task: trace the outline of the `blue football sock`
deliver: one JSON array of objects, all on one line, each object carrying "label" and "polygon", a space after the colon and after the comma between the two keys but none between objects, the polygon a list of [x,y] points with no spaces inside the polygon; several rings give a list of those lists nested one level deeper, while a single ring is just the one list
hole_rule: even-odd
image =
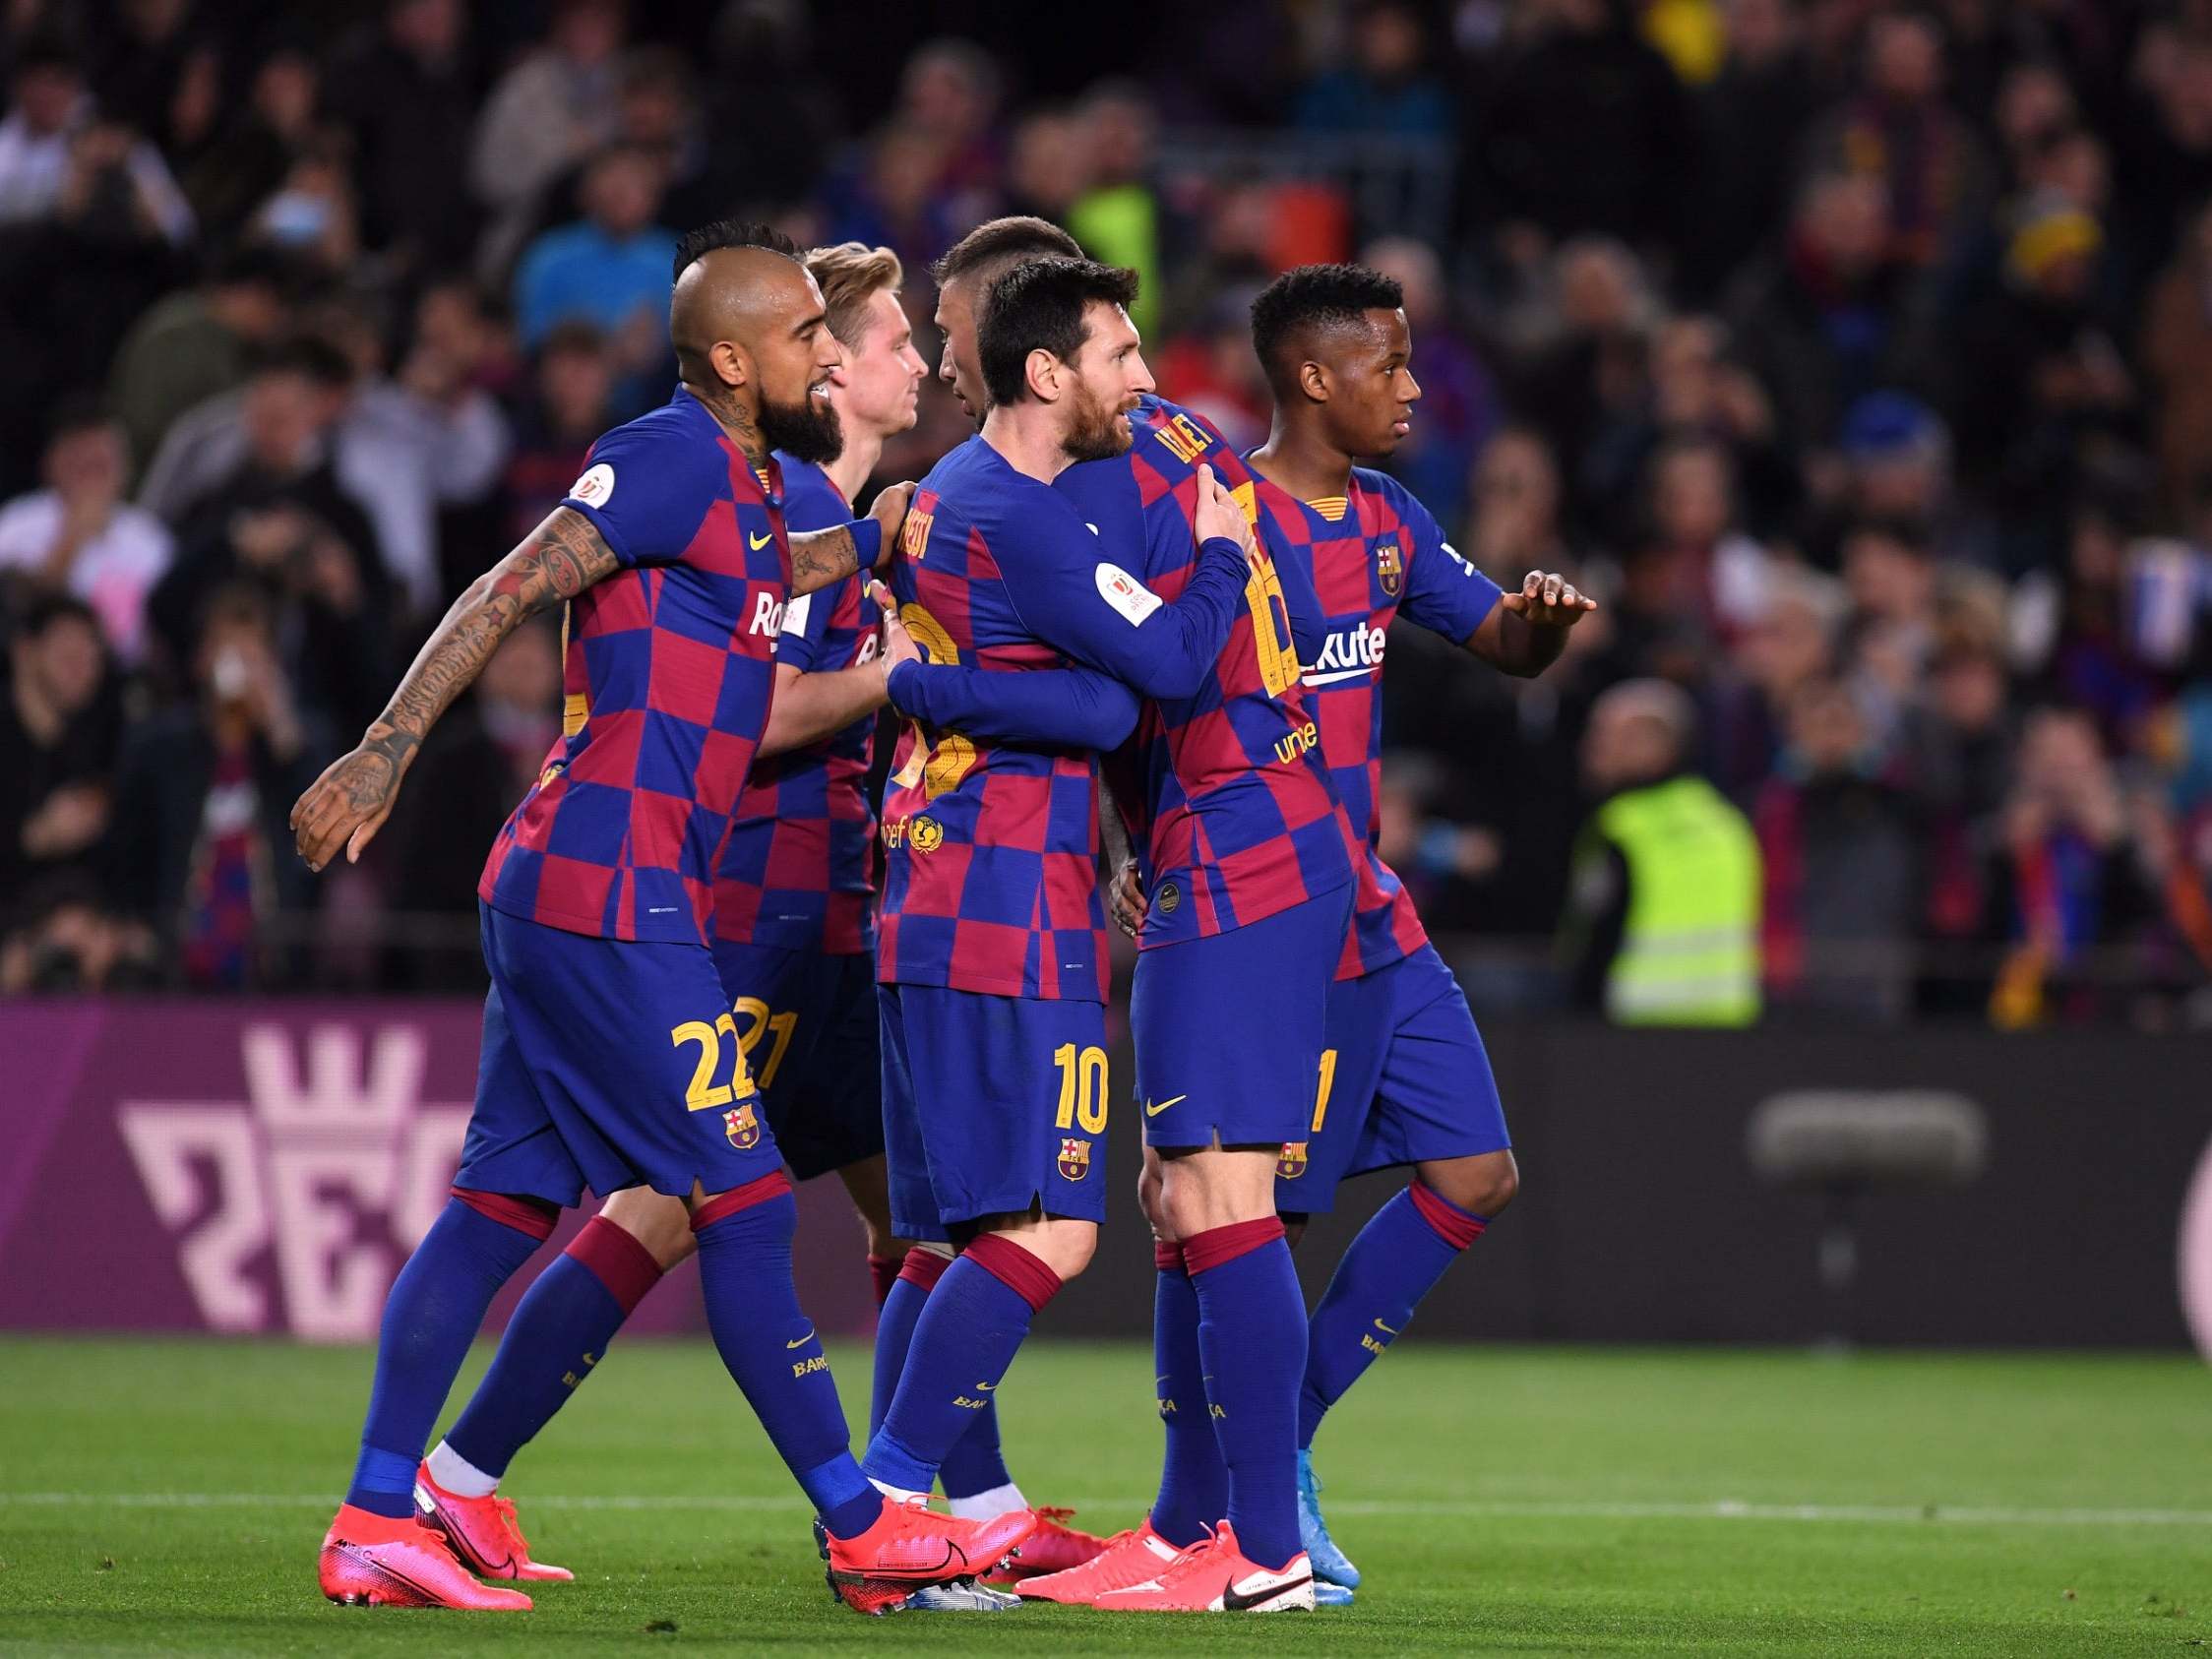
[{"label": "blue football sock", "polygon": [[994,1392],[948,1452],[939,1470],[940,1485],[949,1501],[966,1499],[1013,1484],[1002,1448]]},{"label": "blue football sock", "polygon": [[622,1228],[601,1216],[592,1218],[565,1251],[538,1275],[511,1318],[491,1366],[445,1441],[474,1468],[495,1479],[505,1474],[516,1452],[548,1423],[594,1368],[626,1319],[663,1272],[650,1252]]},{"label": "blue football sock", "polygon": [[873,1438],[889,1410],[907,1358],[916,1325],[932,1289],[950,1263],[950,1259],[917,1249],[910,1251],[879,1314],[873,1353],[870,1434]]},{"label": "blue football sock", "polygon": [[1323,1415],[1404,1328],[1416,1307],[1462,1252],[1487,1227],[1487,1219],[1461,1209],[1416,1181],[1379,1208],[1346,1251],[1311,1320],[1305,1373],[1300,1396],[1298,1445],[1310,1449]]},{"label": "blue football sock", "polygon": [[1058,1276],[1028,1251],[998,1235],[984,1234],[951,1265],[929,1295],[916,1325],[895,1395],[862,1461],[869,1477],[901,1490],[928,1492],[952,1448],[971,1427],[1004,1376],[1028,1329],[1032,1314],[1059,1288]]},{"label": "blue football sock", "polygon": [[1281,1222],[1272,1217],[1208,1229],[1182,1242],[1199,1313],[1198,1337],[1212,1424],[1228,1473],[1227,1514],[1244,1554],[1262,1567],[1276,1568],[1290,1562],[1302,1550],[1297,1502],[1296,1431],[1299,1379],[1303,1376],[1307,1333],[1303,1300]]},{"label": "blue football sock", "polygon": [[781,1171],[712,1199],[693,1216],[708,1326],[718,1352],[774,1445],[833,1536],[850,1539],[869,1529],[881,1512],[883,1503],[848,1452],[848,1432],[834,1382],[814,1326],[798,1305],[792,1274],[791,1245],[796,1223],[796,1202]]},{"label": "blue football sock", "polygon": [[1198,1343],[1199,1306],[1179,1246],[1161,1243],[1154,1247],[1158,1272],[1155,1294],[1154,1329],[1157,1398],[1165,1439],[1161,1483],[1150,1512],[1150,1524],[1165,1540],[1180,1547],[1196,1542],[1228,1513],[1228,1473],[1209,1414]]},{"label": "blue football sock", "polygon": [[345,1503],[393,1519],[413,1514],[412,1485],[432,1428],[495,1295],[551,1232],[553,1208],[538,1201],[472,1194],[465,1199],[456,1194],[394,1280],[382,1320],[371,1394],[356,1468]]}]

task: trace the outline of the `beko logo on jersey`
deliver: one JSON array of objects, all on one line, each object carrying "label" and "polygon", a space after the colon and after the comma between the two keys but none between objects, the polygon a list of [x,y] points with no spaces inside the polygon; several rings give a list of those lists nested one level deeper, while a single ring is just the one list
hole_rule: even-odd
[{"label": "beko logo on jersey", "polygon": [[1382,668],[1387,634],[1382,626],[1358,626],[1328,635],[1318,657],[1302,674],[1302,685],[1317,687],[1369,676]]}]

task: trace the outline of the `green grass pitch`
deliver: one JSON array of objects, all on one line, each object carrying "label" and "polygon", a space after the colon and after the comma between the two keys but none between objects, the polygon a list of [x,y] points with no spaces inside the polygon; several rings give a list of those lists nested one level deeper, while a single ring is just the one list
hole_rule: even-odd
[{"label": "green grass pitch", "polygon": [[[544,1587],[532,1615],[495,1616],[336,1609],[315,1590],[314,1552],[348,1467],[368,1372],[362,1352],[208,1341],[0,1339],[0,1649],[209,1652],[851,1650],[1121,1652],[1865,1654],[2169,1654],[2212,1642],[2212,1375],[2183,1357],[1928,1356],[1399,1347],[1334,1414],[1318,1446],[1338,1537],[1369,1576],[1356,1609],[1273,1618],[1144,1620],[1040,1606],[999,1616],[853,1617],[828,1598],[800,1501],[707,1346],[626,1342],[510,1477],[537,1553],[580,1570],[577,1584]],[[1137,1518],[1156,1465],[1145,1349],[1036,1342],[1020,1356],[1000,1406],[1014,1471],[1034,1500],[1080,1504],[1081,1521],[1104,1531]],[[865,1355],[834,1351],[848,1408],[864,1408]]]}]

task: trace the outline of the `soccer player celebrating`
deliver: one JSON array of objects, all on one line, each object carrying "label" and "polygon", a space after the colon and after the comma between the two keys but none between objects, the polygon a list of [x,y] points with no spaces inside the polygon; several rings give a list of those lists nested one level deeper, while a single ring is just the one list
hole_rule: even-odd
[{"label": "soccer player celebrating", "polygon": [[[1335,784],[1365,840],[1355,918],[1328,999],[1326,1041],[1311,1122],[1281,1147],[1275,1201],[1294,1227],[1331,1206],[1336,1185],[1349,1175],[1411,1165],[1414,1179],[1357,1236],[1311,1319],[1298,1415],[1301,1528],[1318,1576],[1348,1589],[1360,1576],[1329,1537],[1320,1511],[1310,1450],[1321,1417],[1401,1330],[1422,1298],[1513,1197],[1519,1179],[1489,1063],[1462,991],[1427,937],[1404,887],[1375,851],[1382,711],[1379,691],[1387,626],[1401,612],[1510,675],[1534,676],[1560,655],[1571,626],[1596,605],[1558,575],[1533,572],[1508,595],[1457,555],[1431,515],[1395,479],[1353,462],[1390,455],[1407,434],[1420,390],[1408,367],[1411,339],[1397,282],[1360,266],[1302,267],[1277,278],[1253,303],[1254,343],[1276,399],[1270,438],[1248,459],[1257,479],[1260,535],[1281,568],[1309,571],[1326,618],[1326,639],[1303,675]],[[1120,885],[1137,909],[1159,907],[1161,891]]]},{"label": "soccer player celebrating", "polygon": [[[857,573],[787,604],[776,645],[775,698],[716,873],[712,922],[714,961],[774,1137],[795,1180],[836,1170],[862,1217],[880,1305],[900,1268],[885,1184],[872,909],[874,816],[865,791],[889,671],[915,654],[902,627],[889,621],[891,654],[879,656],[875,607],[865,605]],[[417,1505],[482,1576],[565,1580],[565,1569],[531,1561],[511,1503],[493,1496],[512,1459],[594,1370],[626,1319],[666,1270],[694,1253],[683,1201],[642,1186],[617,1192],[520,1303],[482,1384],[416,1477]],[[808,254],[843,362],[828,393],[841,447],[827,462],[777,450],[787,526],[804,532],[844,523],[888,438],[913,427],[923,366],[898,297],[902,269],[893,252],[850,242]],[[1049,1569],[1087,1558],[1100,1542],[1068,1527],[1050,1512],[1023,1547],[1022,1564]],[[955,1515],[985,1519],[1027,1505],[1017,1501],[977,1512],[967,1496],[1009,1485],[995,1437],[964,1461],[989,1460],[971,1490],[946,1465]],[[969,730],[988,727],[988,709],[967,709]],[[1038,679],[1075,679],[1073,669]]]},{"label": "soccer player celebrating", "polygon": [[393,1285],[355,1477],[321,1551],[321,1586],[333,1600],[519,1610],[529,1597],[476,1581],[413,1511],[421,1447],[491,1298],[588,1185],[602,1194],[644,1184],[687,1205],[710,1328],[721,1357],[828,1528],[831,1582],[849,1606],[879,1613],[918,1587],[982,1571],[1027,1536],[1026,1512],[981,1526],[880,1496],[851,1459],[833,1381],[792,1287],[789,1251],[796,1208],[707,948],[711,887],[734,808],[769,715],[777,620],[791,593],[819,590],[869,565],[904,516],[905,491],[891,490],[862,523],[786,538],[772,448],[809,461],[835,455],[836,425],[826,397],[840,357],[818,286],[775,231],[724,222],[688,235],[679,248],[669,323],[683,381],[669,404],[600,439],[584,474],[543,524],[456,601],[360,745],[328,768],[291,815],[300,852],[313,869],[360,850],[381,826],[424,735],[516,625],[558,602],[568,605],[568,730],[494,845],[480,889],[490,980],[477,1097],[454,1197]]},{"label": "soccer player celebrating", "polygon": [[[1096,791],[1093,756],[1083,750],[974,741],[927,712],[903,740],[883,819],[888,857],[879,951],[892,1214],[901,1233],[964,1244],[923,1302],[890,1408],[863,1460],[868,1474],[891,1493],[924,1491],[1001,1381],[1033,1316],[1089,1259],[1105,1204],[1095,1154],[1106,1121],[1103,915],[1096,893]],[[890,578],[908,628],[930,657],[1023,681],[1073,656],[1153,697],[1197,694],[1229,637],[1248,577],[1250,522],[1209,473],[1193,474],[1199,555],[1177,601],[1166,604],[1109,560],[1109,536],[1093,529],[1051,482],[1075,463],[1128,450],[1131,411],[1151,385],[1126,313],[1135,277],[1076,258],[1020,264],[995,281],[981,310],[977,343],[991,400],[981,433],[937,465],[919,490]],[[1115,539],[1125,558],[1141,564],[1143,543]],[[1129,715],[1097,741],[1119,741],[1135,718]]]}]

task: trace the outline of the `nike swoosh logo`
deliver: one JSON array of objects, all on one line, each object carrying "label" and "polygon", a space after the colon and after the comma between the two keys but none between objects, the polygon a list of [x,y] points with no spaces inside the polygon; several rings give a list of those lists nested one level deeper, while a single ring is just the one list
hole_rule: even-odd
[{"label": "nike swoosh logo", "polygon": [[1144,1112],[1147,1117],[1155,1116],[1188,1098],[1188,1094],[1184,1093],[1171,1098],[1156,1105],[1147,1102],[1144,1107]]},{"label": "nike swoosh logo", "polygon": [[995,1383],[986,1382],[980,1382],[976,1384],[977,1390],[986,1392],[994,1390],[996,1385]]},{"label": "nike swoosh logo", "polygon": [[1389,1326],[1377,1318],[1373,1322],[1378,1329],[1387,1334],[1398,1334],[1397,1328]]},{"label": "nike swoosh logo", "polygon": [[1311,672],[1301,675],[1301,685],[1310,688],[1316,688],[1350,680],[1371,678],[1375,671],[1371,665],[1354,668],[1316,673]]},{"label": "nike swoosh logo", "polygon": [[1299,1589],[1313,1581],[1310,1575],[1287,1583],[1273,1585],[1249,1594],[1239,1593],[1232,1584],[1223,1589],[1223,1610],[1229,1612],[1247,1611],[1262,1603]]},{"label": "nike swoosh logo", "polygon": [[759,550],[768,545],[773,539],[772,531],[759,536],[748,535],[748,544],[750,549]]},{"label": "nike swoosh logo", "polygon": [[787,1350],[799,1348],[814,1340],[816,1332],[811,1328],[802,1338],[785,1343]]}]

